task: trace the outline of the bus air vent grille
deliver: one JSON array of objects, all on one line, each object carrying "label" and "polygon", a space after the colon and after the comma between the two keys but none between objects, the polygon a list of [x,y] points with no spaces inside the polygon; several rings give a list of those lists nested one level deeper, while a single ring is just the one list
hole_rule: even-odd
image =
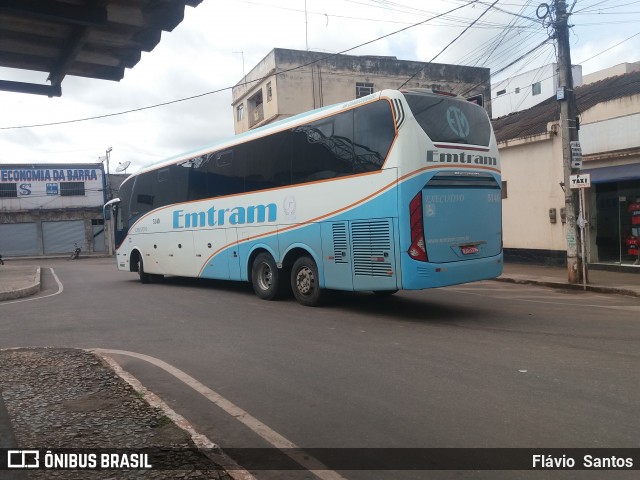
[{"label": "bus air vent grille", "polygon": [[391,228],[389,220],[374,220],[372,221],[355,221],[351,223],[351,234],[353,247],[354,269],[354,275],[359,276],[389,277],[393,276],[393,269],[390,261],[390,257],[392,246],[391,237]]},{"label": "bus air vent grille", "polygon": [[334,223],[332,226],[333,241],[334,257],[334,262],[338,264],[344,264],[348,263],[347,256],[348,247],[346,223]]}]

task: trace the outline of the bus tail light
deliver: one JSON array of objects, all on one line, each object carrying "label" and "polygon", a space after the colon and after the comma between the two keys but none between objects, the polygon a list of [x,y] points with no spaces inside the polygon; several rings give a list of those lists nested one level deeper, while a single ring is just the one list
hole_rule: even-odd
[{"label": "bus tail light", "polygon": [[416,260],[425,262],[429,260],[426,251],[424,232],[422,198],[422,192],[419,192],[410,203],[410,217],[411,239],[411,245],[408,251],[410,257]]}]

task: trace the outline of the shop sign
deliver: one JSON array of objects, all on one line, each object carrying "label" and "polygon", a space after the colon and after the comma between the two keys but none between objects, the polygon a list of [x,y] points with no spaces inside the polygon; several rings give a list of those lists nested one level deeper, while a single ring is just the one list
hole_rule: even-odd
[{"label": "shop sign", "polygon": [[576,169],[582,169],[582,155],[581,146],[579,141],[570,141],[571,157],[571,168]]}]

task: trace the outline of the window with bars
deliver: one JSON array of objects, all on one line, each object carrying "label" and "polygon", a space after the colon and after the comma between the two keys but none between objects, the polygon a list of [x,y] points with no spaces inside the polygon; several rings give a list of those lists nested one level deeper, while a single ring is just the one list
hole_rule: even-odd
[{"label": "window with bars", "polygon": [[60,196],[85,196],[85,182],[60,182]]},{"label": "window with bars", "polygon": [[0,183],[0,198],[16,198],[17,196],[17,184],[15,183]]},{"label": "window with bars", "polygon": [[356,98],[360,98],[371,94],[374,92],[374,85],[373,83],[361,82],[356,82]]}]

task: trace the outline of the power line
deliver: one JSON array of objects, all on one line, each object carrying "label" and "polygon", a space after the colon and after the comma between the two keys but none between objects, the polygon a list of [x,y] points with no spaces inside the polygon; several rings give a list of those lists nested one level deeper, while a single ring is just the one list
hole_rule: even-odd
[{"label": "power line", "polygon": [[[436,15],[428,19],[413,24],[390,33],[339,52],[333,54],[329,54],[323,57],[305,64],[280,71],[268,75],[251,81],[237,84],[229,87],[225,87],[215,90],[174,100],[114,113],[63,121],[38,124],[16,126],[4,127],[0,127],[0,130],[6,130],[30,128],[59,125],[74,123],[112,117],[142,111],[186,101],[233,89],[236,86],[240,86],[252,84],[266,79],[272,76],[280,75],[303,68],[351,51],[405,31],[433,20],[442,17],[467,6],[475,4],[479,0],[475,0],[469,3],[459,6],[441,14]],[[463,33],[469,28],[468,26]]]},{"label": "power line", "polygon": [[[548,38],[514,60],[502,68],[498,70],[491,74],[491,78],[492,77],[504,71],[510,67],[517,63],[527,56],[532,53],[545,44],[551,40]],[[481,82],[469,88],[459,95],[465,96],[479,86],[487,82]]]},{"label": "power line", "polygon": [[[308,14],[324,17],[373,22],[411,25],[416,22],[385,19],[379,18],[369,18],[309,11],[307,11]],[[465,25],[468,23],[468,19],[461,17],[451,16],[444,19],[442,23],[435,23],[432,25],[442,26]],[[257,1],[245,0],[238,0],[244,3],[262,6],[266,6],[281,10],[304,13],[304,10],[295,8],[272,5],[268,5]],[[437,13],[424,10],[412,9],[416,11],[405,11],[388,8],[385,9],[415,16],[417,11],[421,15],[433,15]],[[505,26],[499,23],[479,22],[476,26],[477,28],[496,29],[501,29]],[[529,29],[534,28],[531,26],[522,26],[521,29]],[[376,5],[366,5],[376,8],[383,8]],[[479,4],[485,4],[481,0],[477,0]],[[362,4],[361,2],[353,2],[355,3]]]},{"label": "power line", "polygon": [[[495,0],[492,5],[482,12],[480,16],[470,24],[457,36],[450,42],[437,54],[426,64],[432,63],[433,61],[445,51],[455,42],[462,36],[478,21],[487,13],[488,13],[499,0]],[[402,84],[397,88],[402,88],[411,80],[416,77],[419,73],[423,71],[426,65],[417,71]]]},{"label": "power line", "polygon": [[[590,57],[580,61],[576,62],[576,65],[581,65],[597,57],[618,46],[625,42],[630,40],[635,37],[640,35],[640,31],[633,35],[602,51]],[[557,74],[552,75],[544,78],[540,80],[541,82],[552,78]],[[513,91],[509,91],[511,92],[506,92],[507,95],[515,92]],[[460,95],[466,95],[470,90],[469,90],[464,93]],[[496,74],[500,73],[500,71],[494,73]],[[494,77],[494,74],[490,76]],[[510,64],[507,68],[511,66]],[[474,86],[471,90],[475,87]]]},{"label": "power line", "polygon": [[[490,45],[485,48],[482,54],[479,55],[473,65],[476,66],[482,59],[485,66],[491,67],[489,61],[493,55],[503,43],[507,41],[508,38],[512,38],[521,34],[521,32],[516,30],[518,27],[518,23],[524,21],[520,18],[514,17],[500,35],[488,42]],[[524,13],[527,7],[531,5],[531,0],[530,0],[520,9],[519,13]],[[500,58],[506,50],[505,48],[502,54],[498,54],[498,57],[493,58]],[[525,39],[521,39],[520,43],[521,45]],[[510,51],[511,55],[514,52]],[[481,50],[479,48],[475,50]]]},{"label": "power line", "polygon": [[639,35],[640,35],[640,31],[627,38],[608,48],[583,61],[578,63],[585,63],[598,56],[603,54],[612,49]]}]

